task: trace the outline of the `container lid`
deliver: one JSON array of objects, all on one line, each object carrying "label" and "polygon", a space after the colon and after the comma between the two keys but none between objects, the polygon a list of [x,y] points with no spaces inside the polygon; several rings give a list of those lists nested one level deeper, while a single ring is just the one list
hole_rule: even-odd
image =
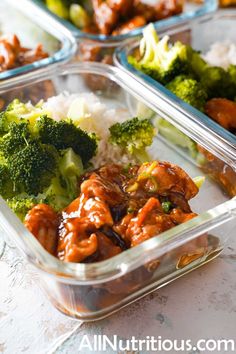
[{"label": "container lid", "polygon": [[[116,45],[126,39],[141,35],[143,27],[140,27],[129,32],[130,33],[119,35],[114,36],[108,35],[110,36],[100,34],[98,35],[94,34],[86,33],[80,30],[71,23],[69,21],[65,20],[54,14],[46,7],[42,0],[27,0],[31,2],[33,1],[38,7],[42,9],[53,18],[56,19],[63,25],[78,39],[84,39],[102,42],[105,47],[105,45],[109,46]],[[183,13],[179,15],[172,16],[166,19],[160,20],[154,23],[157,30],[171,27],[176,25],[198,17],[204,15],[214,12],[218,6],[218,0],[205,0],[204,3],[198,4],[186,4]],[[147,3],[153,1],[151,0],[147,1]]]},{"label": "container lid", "polygon": [[[49,54],[49,58],[42,59],[29,64],[12,69],[0,72],[0,81],[27,73],[28,72],[54,64],[54,65],[59,64],[68,60],[72,57],[76,50],[76,42],[71,33],[67,29],[32,2],[27,0],[16,1],[14,0],[2,0],[0,4],[0,35],[16,34],[18,37],[23,47],[34,48],[39,44],[43,44],[43,50]],[[8,21],[11,17],[15,21]]]}]

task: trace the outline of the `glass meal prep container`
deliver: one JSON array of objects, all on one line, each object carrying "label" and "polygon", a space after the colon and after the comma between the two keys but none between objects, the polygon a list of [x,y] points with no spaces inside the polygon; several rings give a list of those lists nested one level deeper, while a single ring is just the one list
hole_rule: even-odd
[{"label": "glass meal prep container", "polygon": [[[101,61],[107,64],[112,64],[112,56],[114,49],[127,39],[140,35],[142,28],[137,28],[126,34],[116,35],[111,36],[111,35],[94,34],[86,33],[74,26],[72,23],[57,16],[48,10],[42,0],[29,0],[49,14],[52,18],[56,19],[68,29],[75,37],[78,41],[78,50],[76,60],[83,61]],[[177,15],[155,22],[156,29],[167,28],[176,24],[184,22],[205,14],[215,11],[217,7],[217,0],[205,0],[204,4],[192,4],[186,1],[183,11],[180,15]],[[155,0],[144,0],[143,3],[152,4],[158,2]],[[182,3],[182,0],[179,2]]]},{"label": "glass meal prep container", "polygon": [[[48,16],[45,12],[31,4],[26,0],[17,1],[13,0],[1,0],[0,5],[0,36],[6,36],[10,34],[15,34],[19,39],[22,46],[34,49],[38,44],[42,44],[43,50],[49,54],[48,58],[36,61],[31,64],[18,67],[13,69],[0,72],[0,84],[9,78],[51,65],[57,65],[70,59],[76,49],[76,44],[74,38],[68,30],[54,19]],[[13,21],[8,20],[13,18]]]},{"label": "glass meal prep container", "polygon": [[[222,250],[225,244],[234,231],[236,224],[236,198],[231,199],[207,174],[203,172],[191,158],[159,134],[158,133],[150,150],[151,158],[171,162],[180,166],[192,177],[205,175],[206,179],[198,195],[191,203],[191,207],[199,216],[170,230],[148,240],[139,245],[105,261],[88,264],[78,263],[65,263],[52,256],[46,251],[9,208],[2,198],[0,201],[0,225],[4,231],[7,242],[13,240],[22,252],[27,260],[38,272],[41,286],[54,306],[62,312],[74,318],[86,321],[91,321],[100,319],[135,301],[145,295],[183,275],[215,258]],[[0,87],[0,93],[12,92],[17,94],[18,90],[26,88],[30,91],[31,86],[50,79],[55,90],[48,97],[66,91],[70,93],[85,92],[94,92],[106,106],[127,112],[130,117],[141,115],[144,105],[148,107],[172,123],[179,126],[175,119],[175,111],[170,108],[169,114],[163,112],[164,101],[157,95],[127,73],[117,68],[98,63],[79,63],[65,65],[60,68],[49,69],[42,71],[40,75],[29,73],[25,75],[24,80],[18,77],[11,79],[4,85]],[[220,145],[218,139],[213,135],[206,133],[207,139],[201,137],[200,130],[195,128],[183,113],[179,112],[183,122],[184,132],[196,140],[199,144],[224,162],[230,162],[230,152],[225,154],[224,147]],[[87,79],[88,75],[100,80],[106,80],[106,89],[97,91],[87,86]]]},{"label": "glass meal prep container", "polygon": [[[142,72],[137,70],[129,64],[127,59],[139,46],[139,41],[130,41],[128,44],[124,44],[116,50],[115,57],[115,64],[119,67],[133,75],[141,82],[146,85],[168,103],[167,106],[170,105],[182,113],[199,126],[204,127],[207,131],[211,131],[219,140],[219,144],[224,144],[226,151],[232,150],[231,161],[227,167],[218,160],[209,158],[208,162],[205,166],[218,180],[228,191],[232,196],[236,196],[236,173],[235,169],[236,151],[236,136],[232,133],[228,131],[203,113],[183,101],[167,89],[161,84]],[[175,41],[179,39],[184,43],[189,44],[195,49],[205,53],[213,43],[228,40],[235,43],[236,29],[236,10],[219,10],[218,12],[201,17],[176,26],[166,31],[160,31],[159,36],[169,35],[171,40]],[[187,32],[190,34],[187,39],[183,35]],[[179,141],[175,143],[179,146]],[[172,139],[170,134],[169,139]]]}]

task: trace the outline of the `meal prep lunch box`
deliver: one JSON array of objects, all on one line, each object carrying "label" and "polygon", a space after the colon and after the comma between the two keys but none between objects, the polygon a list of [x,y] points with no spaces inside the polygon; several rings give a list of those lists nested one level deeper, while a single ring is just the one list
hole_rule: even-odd
[{"label": "meal prep lunch box", "polygon": [[[102,61],[108,64],[112,64],[112,54],[115,48],[128,39],[140,35],[142,31],[141,27],[131,31],[129,33],[115,36],[109,36],[98,34],[94,34],[86,33],[76,27],[68,21],[57,16],[48,10],[42,0],[29,0],[42,9],[53,18],[58,20],[58,22],[65,26],[75,37],[78,41],[78,51],[76,60],[83,61]],[[182,14],[174,16],[155,22],[155,26],[157,30],[164,28],[168,28],[175,25],[198,17],[208,13],[214,12],[217,8],[217,0],[206,0],[201,4],[186,3]],[[143,2],[152,4],[154,0],[148,0]]]},{"label": "meal prep lunch box", "polygon": [[[200,215],[191,220],[146,241],[139,245],[105,261],[89,264],[63,262],[49,254],[45,250],[8,207],[4,201],[0,198],[0,224],[6,235],[6,240],[14,240],[28,261],[38,272],[41,286],[54,306],[62,312],[74,318],[86,321],[101,319],[160,287],[172,281],[215,258],[222,250],[229,237],[235,232],[236,220],[236,198],[230,199],[213,179],[212,179],[183,151],[157,133],[149,152],[152,159],[159,159],[177,164],[183,168],[191,177],[205,176],[206,180],[196,198],[191,201],[191,208]],[[109,107],[113,107],[122,112],[126,111],[130,117],[137,116],[145,116],[153,111],[169,123],[173,124],[182,130],[183,125],[185,134],[195,141],[210,154],[214,154],[223,163],[233,163],[230,159],[230,154],[224,156],[224,150],[216,136],[203,128],[195,129],[196,127],[180,109],[176,116],[176,111],[170,106],[169,112],[163,109],[166,104],[159,95],[144,86],[131,75],[117,68],[97,63],[78,63],[44,70],[37,76],[32,73],[27,73],[23,80],[19,77],[13,78],[0,87],[0,93],[13,93],[26,88],[30,91],[31,86],[50,80],[54,91],[47,91],[47,98],[65,91],[70,93],[93,92]],[[106,89],[97,91],[88,85],[88,77],[98,80],[106,80]],[[205,131],[205,135],[201,137],[201,129]],[[178,120],[182,120],[182,126],[178,125]]]},{"label": "meal prep lunch box", "polygon": [[[158,21],[155,24],[156,29],[171,27],[176,24],[189,20],[191,20],[195,18],[211,12],[215,11],[217,7],[217,0],[205,0],[204,3],[192,4],[186,3],[182,14]],[[43,9],[53,17],[55,18],[69,30],[70,30],[77,39],[85,39],[90,40],[101,41],[100,45],[103,43],[112,41],[116,42],[120,42],[128,38],[136,36],[141,34],[143,28],[138,28],[129,32],[130,33],[116,36],[95,35],[83,32],[71,23],[57,16],[48,10],[46,6],[42,0],[29,0]],[[144,2],[152,4],[154,0],[144,1]]]},{"label": "meal prep lunch box", "polygon": [[[160,36],[169,35],[170,37],[174,36],[174,40],[186,38],[186,32],[188,33],[187,40],[187,44],[190,44],[195,50],[199,50],[204,53],[209,50],[211,45],[216,42],[220,42],[228,40],[235,43],[236,33],[236,10],[220,10],[213,14],[206,15],[179,25],[165,31],[160,31],[158,32]],[[198,123],[199,126],[204,126],[207,131],[211,131],[218,137],[222,144],[225,144],[226,154],[228,149],[235,148],[231,159],[236,160],[236,136],[222,127],[204,114],[181,100],[159,83],[150,77],[139,71],[129,64],[127,59],[139,46],[139,42],[135,41],[132,41],[118,48],[116,52],[116,65],[127,71],[156,92],[172,106],[175,107],[191,120]]]},{"label": "meal prep lunch box", "polygon": [[[16,1],[14,0],[1,0],[0,5],[0,35],[2,36],[12,34],[16,34],[19,38],[23,46],[31,48],[35,48],[38,44],[42,44],[44,51],[49,53],[49,57],[24,66],[1,72],[0,73],[0,85],[2,85],[6,79],[54,64],[54,65],[59,64],[68,60],[72,57],[76,50],[76,45],[75,40],[69,31],[57,21],[41,9],[38,7],[32,5],[29,1],[25,0]],[[14,18],[14,21],[9,20]]]}]

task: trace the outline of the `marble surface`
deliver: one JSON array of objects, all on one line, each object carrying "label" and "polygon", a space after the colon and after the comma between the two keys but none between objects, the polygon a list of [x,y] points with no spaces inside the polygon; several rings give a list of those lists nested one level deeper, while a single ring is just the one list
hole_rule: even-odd
[{"label": "marble surface", "polygon": [[[122,339],[129,339],[133,335],[140,339],[145,338],[146,335],[171,339],[192,339],[193,343],[200,339],[236,339],[236,238],[232,237],[228,245],[218,259],[144,298],[106,319],[95,323],[82,323],[71,319],[61,314],[53,308],[37,285],[37,275],[22,259],[14,247],[7,247],[3,250],[0,261],[0,353],[9,354],[21,353],[28,354],[66,354],[77,353],[82,338],[85,334],[92,338],[94,334],[105,334],[111,338],[115,334]],[[87,353],[92,351],[85,350],[78,353]],[[196,354],[201,352],[195,351],[187,354]],[[112,350],[105,353],[113,354]],[[138,354],[146,354],[145,351]]]}]

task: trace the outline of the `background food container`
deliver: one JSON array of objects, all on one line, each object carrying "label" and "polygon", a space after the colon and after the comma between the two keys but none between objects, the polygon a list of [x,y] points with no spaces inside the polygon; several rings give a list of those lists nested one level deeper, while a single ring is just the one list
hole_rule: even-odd
[{"label": "background food container", "polygon": [[69,60],[76,50],[76,44],[74,39],[70,32],[53,18],[50,17],[38,7],[32,5],[29,1],[25,0],[16,1],[14,0],[1,0],[0,5],[0,35],[16,34],[19,38],[23,46],[31,48],[35,48],[38,44],[42,44],[45,52],[49,53],[49,57],[45,59],[34,62],[34,63],[17,68],[1,72],[0,73],[0,78],[1,82],[9,78],[26,73],[26,72],[42,68],[53,64],[55,65]]},{"label": "background food container", "polygon": [[220,0],[219,3],[221,7],[225,7],[236,6],[236,1],[234,0]]},{"label": "background food container", "polygon": [[[108,260],[91,264],[85,264],[63,263],[46,252],[38,242],[27,230],[18,218],[13,214],[4,201],[0,198],[0,225],[4,230],[10,240],[14,240],[30,263],[37,269],[40,277],[40,283],[54,306],[69,316],[87,321],[96,320],[106,316],[188,272],[208,262],[219,254],[227,240],[235,229],[236,221],[236,199],[230,199],[206,173],[206,180],[196,198],[192,200],[191,205],[193,210],[201,215]],[[96,63],[83,63],[79,64],[68,65],[63,68],[48,69],[41,72],[40,76],[36,77],[31,73],[26,74],[23,81],[19,78],[10,79],[0,90],[6,92],[27,88],[36,83],[42,83],[46,80],[51,80],[54,90],[48,97],[66,90],[71,93],[85,92],[95,92],[105,104],[111,107],[127,112],[128,117],[137,115],[142,116],[147,113],[146,107],[149,107],[177,126],[170,109],[168,114],[163,112],[164,101],[128,74],[116,68]],[[179,165],[193,177],[203,175],[203,171],[189,158],[158,134],[150,150],[151,158],[169,161]],[[208,139],[202,139],[196,130],[192,128],[189,120],[183,114],[179,113],[185,123],[185,133],[196,136],[196,140],[205,148],[220,157],[223,153],[218,141],[214,135],[209,134]],[[104,91],[94,91],[86,85],[86,75],[91,75],[100,80],[106,80],[109,84]],[[229,154],[224,159],[229,159]]]},{"label": "background food container", "polygon": [[[226,155],[231,150],[231,160],[227,168],[216,159],[212,163],[211,158],[205,166],[232,195],[236,195],[236,174],[235,170],[236,152],[236,136],[222,127],[204,114],[180,99],[155,80],[136,69],[128,63],[127,58],[133,51],[139,47],[139,42],[133,41],[123,45],[117,49],[115,63],[124,70],[134,76],[141,82],[146,85],[163,99],[167,102],[166,110],[170,105],[182,113],[198,127],[205,127],[206,132],[211,132],[218,137],[220,146],[224,146]],[[174,40],[179,39],[181,40],[186,39],[186,30],[189,34],[186,42],[191,45],[194,49],[204,52],[208,51],[210,47],[213,43],[229,40],[235,43],[236,33],[236,28],[235,24],[236,18],[236,10],[229,11],[225,10],[221,10],[213,14],[204,16],[174,27],[166,31],[159,31],[160,35],[168,35]],[[180,119],[177,124],[183,125]],[[202,133],[204,137],[204,130]]]},{"label": "background food container", "polygon": [[[101,61],[108,64],[112,64],[112,54],[114,49],[124,41],[130,38],[141,34],[142,28],[138,28],[126,34],[115,36],[96,35],[83,32],[68,21],[64,20],[50,12],[45,5],[42,0],[30,0],[53,18],[58,20],[62,24],[77,38],[79,44],[78,49],[77,60],[84,61]],[[198,17],[216,10],[217,6],[217,0],[205,0],[204,4],[192,4],[186,3],[182,14],[178,15],[162,20],[156,22],[155,26],[158,30],[162,28],[166,28]],[[145,3],[152,3],[156,0],[146,0]]]}]

